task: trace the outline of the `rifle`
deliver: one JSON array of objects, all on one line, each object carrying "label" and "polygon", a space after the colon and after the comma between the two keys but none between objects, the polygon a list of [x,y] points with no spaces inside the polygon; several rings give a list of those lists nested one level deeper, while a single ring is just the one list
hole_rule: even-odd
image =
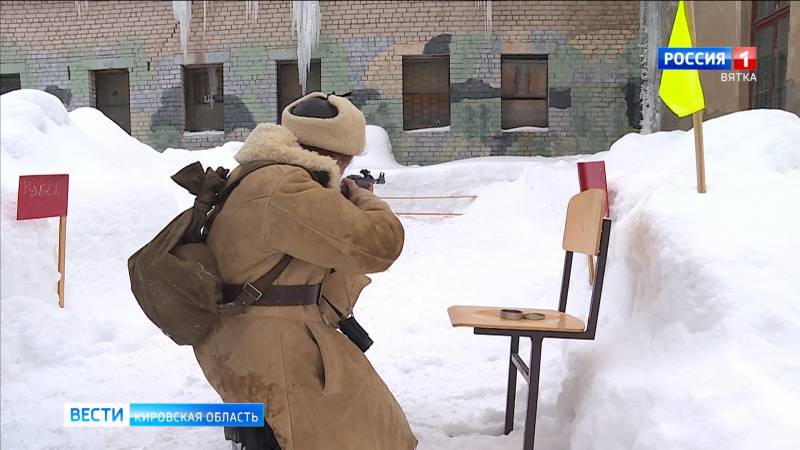
[{"label": "rifle", "polygon": [[[382,171],[377,179],[372,176],[369,170],[363,169],[359,172],[363,175],[351,175],[346,178],[354,180],[358,186],[369,190],[371,186],[375,184],[385,184],[385,175]],[[341,187],[341,192],[344,196],[349,198],[349,194],[350,194],[348,186],[342,182]]]},{"label": "rifle", "polygon": [[[332,303],[328,302],[340,317],[340,321],[338,325],[341,332],[346,336],[363,352],[367,351],[373,343],[373,341],[368,334],[356,320],[353,315],[347,318],[341,318],[341,312],[338,311]],[[385,184],[385,175],[382,171],[377,179],[372,176],[369,170],[364,169],[359,172],[363,175],[351,175],[347,177],[355,181],[357,185],[368,190],[373,184]],[[340,188],[342,194],[348,199],[350,193],[347,185],[342,183]]]}]

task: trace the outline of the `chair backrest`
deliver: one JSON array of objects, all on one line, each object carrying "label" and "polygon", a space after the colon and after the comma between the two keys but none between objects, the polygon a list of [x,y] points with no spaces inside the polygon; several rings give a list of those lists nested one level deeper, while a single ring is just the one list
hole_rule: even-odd
[{"label": "chair backrest", "polygon": [[568,206],[562,246],[563,250],[597,256],[599,252],[602,218],[603,220],[606,197],[606,193],[601,189],[590,189],[573,196],[570,200]]},{"label": "chair backrest", "polygon": [[582,253],[597,257],[597,267],[594,280],[589,314],[585,334],[587,338],[593,339],[595,335],[598,314],[604,278],[610,233],[610,219],[603,219],[605,209],[606,195],[602,189],[590,189],[573,196],[569,201],[562,246],[566,253],[563,271],[559,309],[563,313],[566,309],[572,265],[573,252]]}]

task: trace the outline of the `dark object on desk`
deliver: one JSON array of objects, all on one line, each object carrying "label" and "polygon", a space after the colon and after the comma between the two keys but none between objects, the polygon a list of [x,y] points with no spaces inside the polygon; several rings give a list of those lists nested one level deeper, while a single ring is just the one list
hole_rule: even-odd
[{"label": "dark object on desk", "polygon": [[507,320],[520,320],[524,317],[522,311],[514,309],[501,309],[500,313],[500,317]]},{"label": "dark object on desk", "polygon": [[544,320],[546,316],[545,314],[539,313],[528,313],[523,315],[523,319],[526,320]]}]

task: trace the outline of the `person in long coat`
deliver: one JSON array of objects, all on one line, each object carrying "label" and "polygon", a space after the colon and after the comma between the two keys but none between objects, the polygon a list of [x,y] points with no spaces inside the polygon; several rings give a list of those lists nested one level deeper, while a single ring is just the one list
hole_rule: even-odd
[{"label": "person in long coat", "polygon": [[[340,320],[350,315],[362,289],[371,281],[364,274],[386,271],[400,255],[404,240],[404,228],[386,203],[341,175],[352,156],[362,153],[365,145],[365,120],[360,111],[345,98],[316,92],[289,105],[282,113],[282,125],[260,124],[252,131],[234,158],[241,164],[257,160],[275,163],[249,173],[233,191],[212,225],[207,241],[224,283],[242,284],[254,281],[277,264],[285,254],[294,257],[274,285],[323,285],[317,303],[293,306],[251,306],[241,315],[224,318],[208,339],[195,346],[195,354],[206,378],[225,402],[265,403],[265,417],[281,450],[412,450],[418,443],[399,404],[360,349],[336,328]],[[228,438],[244,444],[244,449],[277,448],[257,429],[226,432]],[[347,199],[339,190],[343,180],[350,190]],[[235,169],[229,178],[238,177]]]}]

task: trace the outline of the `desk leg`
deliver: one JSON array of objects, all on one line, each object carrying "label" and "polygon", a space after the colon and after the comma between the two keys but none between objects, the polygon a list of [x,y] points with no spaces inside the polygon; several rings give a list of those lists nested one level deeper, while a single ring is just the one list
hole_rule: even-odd
[{"label": "desk leg", "polygon": [[542,337],[531,337],[531,350],[529,380],[529,389],[527,401],[527,407],[523,450],[534,450],[534,441],[538,400],[539,380],[541,357],[542,341]]},{"label": "desk leg", "polygon": [[507,435],[513,430],[513,426],[515,405],[516,383],[517,375],[517,369],[513,362],[513,356],[518,354],[519,342],[519,336],[511,336],[511,343],[509,359],[509,366],[507,392],[505,423],[504,434]]}]

